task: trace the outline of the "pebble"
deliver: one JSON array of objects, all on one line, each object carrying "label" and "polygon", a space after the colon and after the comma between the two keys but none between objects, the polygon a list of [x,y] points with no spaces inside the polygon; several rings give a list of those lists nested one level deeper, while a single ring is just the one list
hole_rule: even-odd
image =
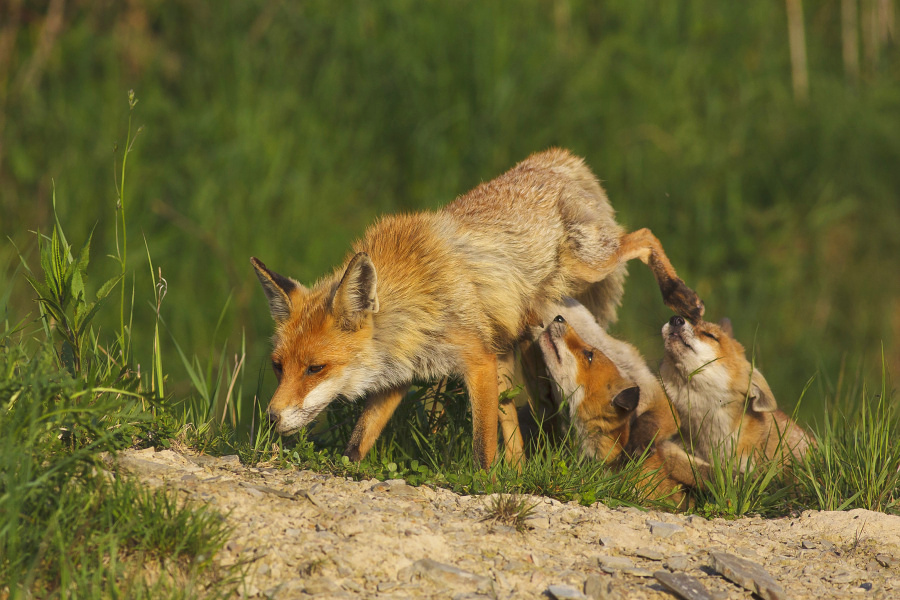
[{"label": "pebble", "polygon": [[610,580],[611,578],[607,576],[591,575],[586,580],[584,586],[584,592],[586,596],[595,600],[607,600],[610,596],[612,585]]},{"label": "pebble", "polygon": [[573,587],[566,585],[551,585],[547,588],[546,593],[556,600],[587,600],[588,596]]},{"label": "pebble", "polygon": [[650,527],[650,531],[653,536],[663,538],[668,538],[676,534],[684,531],[684,528],[678,525],[658,521],[648,520],[646,524]]},{"label": "pebble", "polygon": [[783,589],[771,576],[766,570],[756,563],[733,555],[721,552],[711,552],[712,567],[728,579],[755,593],[765,600],[784,600],[788,598]]},{"label": "pebble", "polygon": [[632,560],[626,557],[614,556],[602,556],[598,558],[599,566],[607,573],[613,573],[621,570],[634,568],[634,564]]},{"label": "pebble", "polygon": [[662,561],[664,557],[662,553],[656,550],[647,548],[638,548],[634,553],[636,556],[650,560],[655,561]]},{"label": "pebble", "polygon": [[671,573],[663,570],[653,573],[654,577],[663,585],[668,589],[685,600],[713,600],[713,596],[710,593],[699,580],[689,575],[681,573]]},{"label": "pebble", "polygon": [[687,569],[690,563],[689,557],[685,555],[674,555],[665,560],[664,566],[671,571],[682,571]]}]

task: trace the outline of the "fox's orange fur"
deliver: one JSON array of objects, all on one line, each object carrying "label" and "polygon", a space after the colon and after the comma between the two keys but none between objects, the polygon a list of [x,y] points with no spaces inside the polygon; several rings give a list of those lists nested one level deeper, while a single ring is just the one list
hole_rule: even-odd
[{"label": "fox's orange fur", "polygon": [[[276,322],[273,357],[280,383],[268,407],[279,433],[290,434],[305,426],[335,398],[369,398],[346,451],[356,461],[367,453],[413,379],[463,375],[472,405],[475,456],[482,468],[490,465],[496,453],[498,413],[497,355],[507,353],[548,304],[568,295],[583,299],[604,324],[613,320],[623,291],[626,261],[637,257],[649,265],[658,279],[665,301],[678,312],[697,319],[702,313],[702,303],[676,276],[656,238],[646,229],[627,234],[615,221],[614,213],[601,186],[582,160],[563,150],[555,149],[532,155],[501,176],[483,184],[438,211],[384,217],[366,232],[344,264],[309,288],[269,270],[260,261],[252,259]],[[503,431],[514,459],[521,448],[514,411],[504,412]]]},{"label": "fox's orange fur", "polygon": [[[637,350],[631,345],[611,337],[587,316],[580,314],[585,308],[570,304],[561,311],[574,321],[571,325],[561,313],[537,338],[549,372],[568,402],[571,422],[579,436],[583,455],[612,464],[619,464],[628,458],[640,456],[645,450],[649,453],[643,464],[644,473],[652,477],[653,497],[669,498],[680,506],[684,499],[684,487],[696,486],[692,460],[671,438],[678,428],[673,409],[669,404],[658,381],[652,375]],[[702,460],[698,467],[706,467]]]},{"label": "fox's orange fur", "polygon": [[661,377],[668,393],[679,413],[683,432],[693,451],[710,462],[714,453],[723,461],[734,455],[744,465],[755,458],[784,460],[791,454],[801,458],[811,443],[808,434],[786,414],[778,408],[774,395],[762,374],[746,357],[744,348],[733,336],[729,322],[718,324],[702,321],[692,324],[677,316],[664,325],[662,332],[666,353],[661,368]]}]

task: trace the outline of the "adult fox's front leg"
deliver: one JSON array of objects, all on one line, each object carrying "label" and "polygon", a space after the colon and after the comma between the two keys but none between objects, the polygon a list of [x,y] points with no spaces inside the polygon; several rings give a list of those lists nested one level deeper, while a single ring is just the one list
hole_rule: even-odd
[{"label": "adult fox's front leg", "polygon": [[371,395],[366,401],[366,405],[353,431],[345,453],[350,459],[357,462],[364,458],[379,436],[390,418],[405,395],[409,386],[402,386],[397,388]]}]

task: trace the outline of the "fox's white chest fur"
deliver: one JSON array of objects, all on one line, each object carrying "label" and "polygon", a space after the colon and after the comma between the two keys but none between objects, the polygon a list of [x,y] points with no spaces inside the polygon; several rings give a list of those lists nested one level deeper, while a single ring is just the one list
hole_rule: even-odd
[{"label": "fox's white chest fur", "polygon": [[724,366],[712,362],[694,371],[692,376],[686,379],[680,377],[671,379],[666,382],[666,391],[679,414],[683,431],[690,437],[684,441],[691,447],[693,452],[705,459],[709,460],[712,454],[728,455],[737,439],[731,412],[721,403],[730,401],[730,394],[724,392],[729,389],[731,375]]}]

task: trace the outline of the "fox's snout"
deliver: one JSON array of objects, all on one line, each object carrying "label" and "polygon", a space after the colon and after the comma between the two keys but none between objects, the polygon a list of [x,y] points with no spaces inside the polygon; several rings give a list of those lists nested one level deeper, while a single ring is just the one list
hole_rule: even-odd
[{"label": "fox's snout", "polygon": [[684,326],[686,322],[684,318],[678,315],[674,315],[669,321],[669,326],[672,328],[680,328]]}]

